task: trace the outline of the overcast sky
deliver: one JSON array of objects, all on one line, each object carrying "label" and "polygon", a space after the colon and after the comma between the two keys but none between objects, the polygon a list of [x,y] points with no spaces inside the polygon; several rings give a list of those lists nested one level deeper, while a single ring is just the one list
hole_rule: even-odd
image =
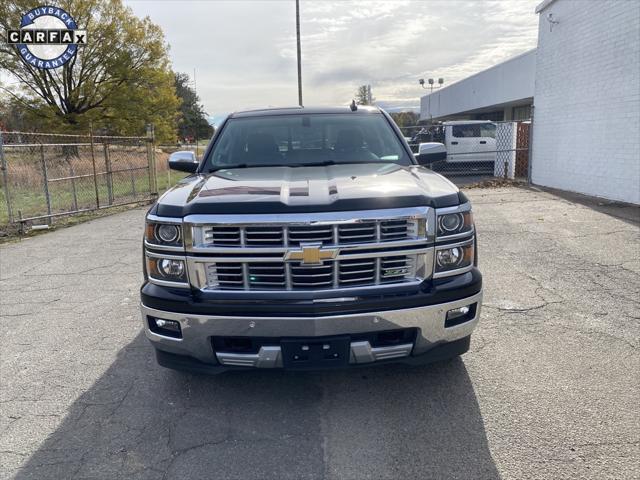
[{"label": "overcast sky", "polygon": [[[537,19],[534,9],[539,0],[469,1],[349,1],[301,0],[303,95],[305,105],[332,105],[349,103],[358,85],[368,83],[372,84],[373,96],[384,106],[418,106],[423,91],[417,82],[418,78],[442,77],[449,84],[537,46]],[[196,68],[197,90],[208,114],[214,115],[248,107],[297,105],[297,93],[295,34],[295,0],[168,1],[124,0],[138,16],[148,16],[165,31],[174,70],[192,74]]]}]

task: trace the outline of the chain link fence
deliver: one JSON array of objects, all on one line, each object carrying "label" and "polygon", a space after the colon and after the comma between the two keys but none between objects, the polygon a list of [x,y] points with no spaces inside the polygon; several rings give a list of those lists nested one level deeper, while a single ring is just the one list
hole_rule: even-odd
[{"label": "chain link fence", "polygon": [[[145,137],[126,137],[15,132],[0,132],[0,166],[2,174],[1,195],[5,208],[0,208],[0,227],[9,224],[19,225],[45,223],[51,224],[57,217],[77,213],[154,200],[158,193],[158,173],[156,167],[156,152],[162,157],[167,156],[155,150],[152,126]],[[160,170],[166,170],[166,159],[160,158]]]},{"label": "chain link fence", "polygon": [[413,152],[418,153],[420,143],[435,142],[444,144],[446,151],[446,158],[430,165],[433,170],[443,174],[455,183],[466,183],[494,179],[528,180],[529,166],[531,121],[486,122],[474,121],[453,121],[435,125],[402,127],[401,129]]},{"label": "chain link fence", "polygon": [[[172,151],[187,149],[196,150],[197,145],[171,145],[159,147],[154,144],[153,130],[150,126],[146,137],[127,137],[16,132],[0,132],[0,166],[2,182],[0,186],[0,229],[9,224],[19,225],[45,223],[50,224],[60,216],[129,204],[153,201],[164,187],[171,185],[183,176],[169,173],[166,160]],[[531,137],[531,122],[486,122],[458,121],[426,126],[403,127],[402,130],[413,151],[417,154],[420,143],[437,142],[444,144],[446,149],[446,159],[430,164],[432,169],[450,178],[454,183],[463,184],[498,178],[528,180]]]}]

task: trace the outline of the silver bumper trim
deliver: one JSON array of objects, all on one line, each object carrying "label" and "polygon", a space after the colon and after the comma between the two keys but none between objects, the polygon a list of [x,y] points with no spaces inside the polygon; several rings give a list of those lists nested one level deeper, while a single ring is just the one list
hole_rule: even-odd
[{"label": "silver bumper trim", "polygon": [[[458,340],[471,334],[477,324],[480,317],[482,298],[482,291],[472,296],[450,302],[413,308],[354,314],[308,317],[245,317],[235,316],[201,315],[162,311],[141,305],[142,317],[146,335],[156,348],[171,353],[190,356],[208,363],[217,364],[218,360],[211,344],[211,336],[306,337],[315,337],[364,333],[405,328],[419,328],[415,344],[411,354],[416,355],[422,354],[439,344]],[[181,324],[183,338],[177,339],[159,335],[149,330],[147,316],[177,321]],[[475,317],[466,322],[449,328],[444,327],[447,311],[469,305],[477,302]],[[368,358],[392,353],[382,351],[377,353],[373,347],[371,353],[362,352],[362,358]],[[254,361],[271,362],[271,351],[265,350],[262,360],[259,353]]]},{"label": "silver bumper trim", "polygon": [[382,360],[397,358],[401,358],[409,356],[413,348],[413,343],[383,347],[372,347],[368,341],[362,341],[360,342],[351,342],[351,354],[350,363],[356,363],[360,364],[365,363],[369,363]]},{"label": "silver bumper trim", "polygon": [[262,346],[257,354],[238,354],[221,352],[217,352],[216,355],[218,362],[223,365],[232,366],[239,366],[263,368],[271,368],[282,367],[282,363],[281,348],[278,346]]},{"label": "silver bumper trim", "polygon": [[[216,352],[216,356],[218,361],[221,365],[262,368],[277,368],[283,366],[280,346],[262,346],[257,354],[240,354],[224,352]],[[413,344],[407,344],[372,348],[368,341],[351,342],[350,359],[350,364],[360,364],[369,363],[382,360],[406,357],[410,355]]]}]

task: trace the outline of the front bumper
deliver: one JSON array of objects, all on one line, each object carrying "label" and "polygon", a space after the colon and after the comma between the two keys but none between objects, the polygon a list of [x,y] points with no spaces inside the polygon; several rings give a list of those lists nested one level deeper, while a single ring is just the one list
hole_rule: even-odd
[{"label": "front bumper", "polygon": [[[159,361],[177,355],[189,357],[206,366],[234,366],[266,368],[277,368],[282,366],[279,347],[262,348],[257,352],[245,354],[214,352],[211,337],[291,337],[309,338],[342,335],[353,335],[409,328],[417,329],[415,343],[373,348],[368,342],[357,341],[350,344],[351,349],[349,364],[365,364],[424,355],[446,343],[460,341],[469,337],[479,320],[482,300],[482,289],[473,295],[447,302],[408,308],[337,315],[297,316],[247,316],[195,314],[161,310],[141,305],[143,323],[146,335],[158,351],[166,353]],[[176,321],[180,323],[182,338],[173,338],[152,332],[149,328],[149,317]],[[450,310],[475,304],[472,316],[462,323],[445,328],[446,313]]]}]

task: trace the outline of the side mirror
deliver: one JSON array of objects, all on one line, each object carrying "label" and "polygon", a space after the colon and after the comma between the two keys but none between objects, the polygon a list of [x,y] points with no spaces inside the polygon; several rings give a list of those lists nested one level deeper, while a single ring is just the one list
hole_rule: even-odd
[{"label": "side mirror", "polygon": [[190,151],[179,151],[171,154],[168,160],[169,168],[174,170],[192,173],[196,172],[199,165],[199,163],[194,152]]},{"label": "side mirror", "polygon": [[429,165],[439,161],[446,160],[447,154],[445,144],[436,142],[419,143],[418,153],[414,156],[420,165]]}]

